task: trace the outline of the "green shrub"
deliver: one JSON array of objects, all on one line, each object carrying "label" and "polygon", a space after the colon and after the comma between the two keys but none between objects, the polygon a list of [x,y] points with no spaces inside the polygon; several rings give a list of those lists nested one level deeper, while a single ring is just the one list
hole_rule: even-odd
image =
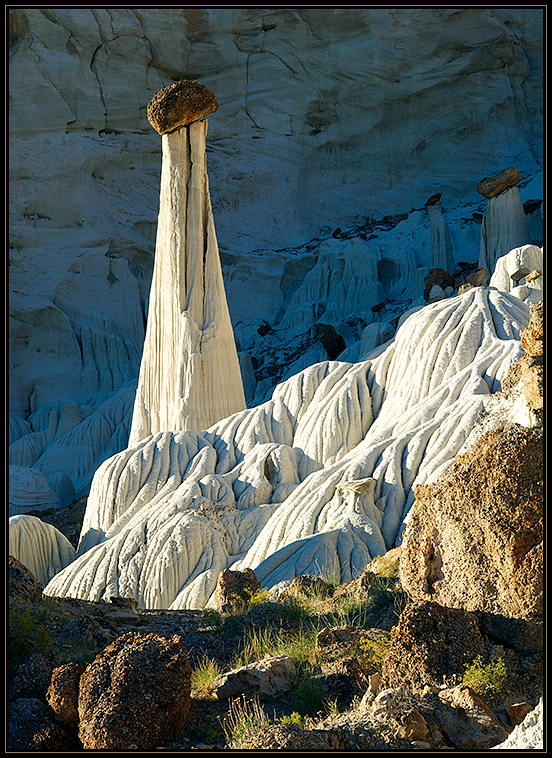
[{"label": "green shrub", "polygon": [[484,664],[480,655],[466,668],[461,682],[471,687],[475,692],[483,697],[489,704],[493,704],[497,702],[505,686],[507,675],[507,669],[504,661],[500,656],[497,660]]}]

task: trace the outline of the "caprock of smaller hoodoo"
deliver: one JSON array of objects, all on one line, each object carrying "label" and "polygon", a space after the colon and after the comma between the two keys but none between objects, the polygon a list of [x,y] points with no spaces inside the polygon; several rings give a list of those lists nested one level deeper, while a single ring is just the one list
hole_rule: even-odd
[{"label": "caprock of smaller hoodoo", "polygon": [[148,105],[148,117],[152,125],[162,136],[162,170],[154,271],[151,285],[147,328],[134,407],[129,445],[158,432],[185,429],[203,429],[246,406],[237,352],[226,299],[209,192],[206,159],[207,116],[218,109],[215,96],[196,81],[177,81],[157,93]]}]

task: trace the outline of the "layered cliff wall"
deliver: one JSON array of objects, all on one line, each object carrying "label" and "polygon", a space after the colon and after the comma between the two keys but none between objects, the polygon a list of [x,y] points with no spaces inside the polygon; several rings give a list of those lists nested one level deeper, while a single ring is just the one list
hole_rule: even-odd
[{"label": "layered cliff wall", "polygon": [[[128,411],[138,375],[152,273],[161,165],[161,145],[146,120],[146,105],[155,91],[179,78],[197,78],[216,94],[220,109],[210,118],[207,151],[211,196],[230,312],[237,337],[257,362],[327,314],[349,345],[361,336],[348,322],[363,307],[363,322],[388,323],[414,300],[414,271],[432,265],[430,220],[424,202],[439,191],[456,261],[478,258],[481,220],[487,204],[474,190],[479,179],[513,163],[522,171],[521,200],[540,198],[538,178],[542,165],[542,10],[527,8],[317,8],[53,8],[15,8],[10,12],[9,105],[10,129],[10,409],[15,413],[13,441],[37,434],[12,452],[14,465],[37,467],[49,473],[68,472],[77,493],[86,490],[97,462],[124,446],[130,423]],[[259,340],[257,329],[265,320],[277,329]],[[304,358],[307,363],[324,357],[319,345]],[[274,384],[272,366],[265,367],[266,382]],[[351,281],[368,293],[363,303]],[[384,300],[398,301],[374,313]],[[80,450],[78,460],[71,459],[68,450]]]}]

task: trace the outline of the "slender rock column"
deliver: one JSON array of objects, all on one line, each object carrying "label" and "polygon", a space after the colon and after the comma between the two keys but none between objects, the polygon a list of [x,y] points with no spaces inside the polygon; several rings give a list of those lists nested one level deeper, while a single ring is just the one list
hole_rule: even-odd
[{"label": "slender rock column", "polygon": [[162,169],[155,260],[150,296],[147,328],[131,427],[129,446],[159,431],[206,429],[219,420],[246,408],[238,357],[226,299],[210,200],[206,165],[205,142],[208,123],[203,117],[219,109],[214,95],[196,81],[179,81],[157,93],[148,106],[148,120],[162,136]]},{"label": "slender rock column", "polygon": [[477,192],[488,199],[487,212],[482,221],[480,247],[479,266],[484,268],[492,275],[497,260],[513,249],[529,243],[530,237],[527,220],[519,190],[517,185],[523,176],[516,167],[511,166],[504,169],[497,175],[483,179],[477,186]]},{"label": "slender rock column", "polygon": [[451,274],[455,271],[456,265],[452,249],[449,227],[444,217],[440,200],[443,193],[436,193],[429,198],[424,205],[426,206],[430,223],[430,242],[431,268],[441,268]]}]

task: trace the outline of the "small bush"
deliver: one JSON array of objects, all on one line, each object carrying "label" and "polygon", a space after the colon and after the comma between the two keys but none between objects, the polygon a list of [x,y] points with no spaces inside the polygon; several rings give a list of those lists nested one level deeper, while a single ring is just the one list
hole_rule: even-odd
[{"label": "small bush", "polygon": [[388,634],[379,636],[375,639],[371,639],[364,637],[360,639],[359,644],[362,656],[367,661],[380,670],[389,650],[396,627],[392,627],[391,631]]},{"label": "small bush", "polygon": [[221,668],[217,662],[207,657],[206,657],[192,670],[191,679],[191,697],[198,699],[212,699],[214,696],[215,684],[217,679],[222,672]]},{"label": "small bush", "polygon": [[461,682],[471,687],[475,692],[483,697],[489,704],[493,704],[497,702],[506,682],[507,674],[506,664],[502,658],[500,658],[487,664],[483,664],[481,656],[478,656],[471,665],[467,665]]}]

